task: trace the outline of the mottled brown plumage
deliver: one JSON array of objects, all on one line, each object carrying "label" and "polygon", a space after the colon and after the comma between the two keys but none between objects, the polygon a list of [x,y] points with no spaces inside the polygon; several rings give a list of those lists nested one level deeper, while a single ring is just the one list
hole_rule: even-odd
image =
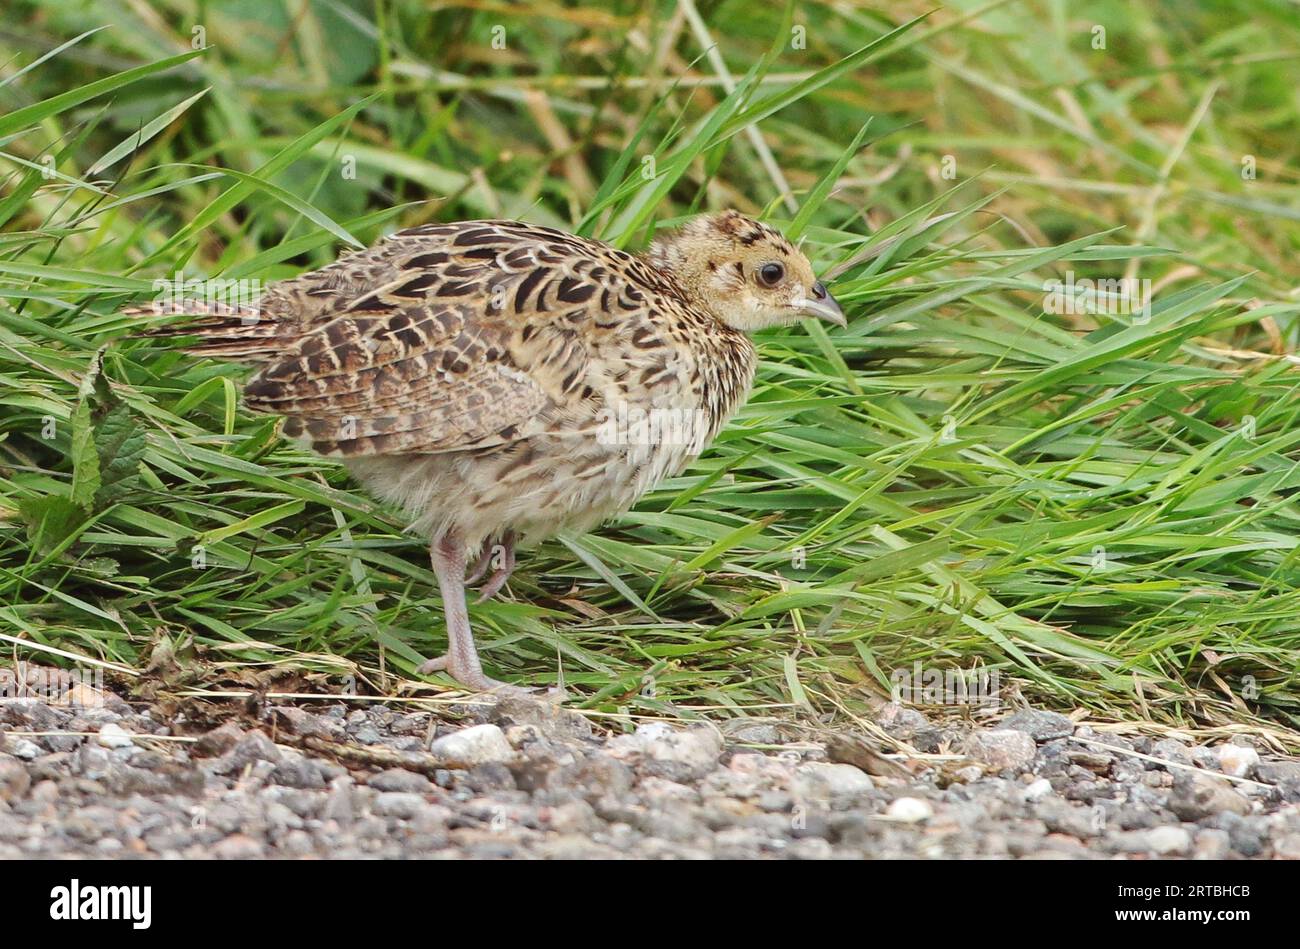
[{"label": "mottled brown plumage", "polygon": [[466,554],[482,550],[481,574],[497,540],[497,567],[484,595],[497,592],[513,565],[515,537],[534,541],[562,530],[582,531],[630,507],[646,490],[696,457],[748,396],[757,359],[747,332],[812,315],[843,324],[839,308],[815,277],[806,258],[775,230],[734,212],[694,220],[638,256],[553,229],[506,220],[415,226],[320,270],[268,286],[255,311],[217,312],[212,307],[182,306],[195,322],[150,331],[150,335],[196,335],[191,352],[259,364],[244,390],[248,408],[286,416],[285,433],[343,461],[369,490],[407,512],[414,529],[432,538],[433,563],[443,594],[451,643],[448,655],[427,664],[476,689],[499,686],[480,671],[462,594]]}]

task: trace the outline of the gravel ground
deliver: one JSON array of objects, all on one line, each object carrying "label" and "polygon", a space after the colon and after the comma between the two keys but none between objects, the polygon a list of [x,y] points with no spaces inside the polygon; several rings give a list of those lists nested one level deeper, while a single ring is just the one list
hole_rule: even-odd
[{"label": "gravel ground", "polygon": [[794,741],[787,725],[767,719],[715,726],[647,723],[632,733],[605,734],[577,713],[525,698],[454,707],[434,714],[377,705],[231,706],[229,720],[215,728],[137,708],[111,695],[103,705],[75,710],[18,698],[0,704],[0,858],[57,857],[551,857],[746,858],[767,857],[1300,858],[1300,762],[1264,757],[1246,743],[1199,748],[1174,741],[1102,735],[1057,713],[1023,710],[992,724],[937,725],[914,710],[886,705],[879,724],[928,756],[899,763],[881,758],[855,734],[830,734],[824,742]]}]

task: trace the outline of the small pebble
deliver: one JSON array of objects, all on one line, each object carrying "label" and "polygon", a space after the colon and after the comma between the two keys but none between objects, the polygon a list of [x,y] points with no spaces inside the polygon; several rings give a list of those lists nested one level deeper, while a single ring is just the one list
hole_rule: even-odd
[{"label": "small pebble", "polygon": [[999,729],[1010,729],[1024,732],[1036,741],[1041,742],[1073,735],[1076,726],[1069,717],[1056,712],[1027,709],[1023,709],[1015,713],[1000,723]]},{"label": "small pebble", "polygon": [[436,739],[430,747],[431,754],[449,759],[458,768],[493,762],[505,762],[513,759],[515,752],[499,726],[492,724],[483,724],[462,729]]},{"label": "small pebble", "polygon": [[913,797],[902,797],[891,802],[886,811],[886,817],[905,823],[913,823],[929,819],[934,813],[932,806],[925,800]]},{"label": "small pebble", "polygon": [[979,729],[972,732],[967,738],[964,748],[965,753],[973,759],[987,765],[994,770],[1016,770],[1025,768],[1032,762],[1037,752],[1035,740],[1024,732],[1012,729],[985,730]]},{"label": "small pebble", "polygon": [[1161,826],[1147,832],[1147,842],[1153,852],[1161,856],[1174,855],[1183,855],[1190,849],[1192,842],[1191,835],[1184,828],[1173,826]]},{"label": "small pebble", "polygon": [[7,747],[9,753],[18,758],[29,761],[38,758],[44,753],[40,746],[28,739],[20,738],[11,739]]},{"label": "small pebble", "polygon": [[99,730],[97,742],[100,746],[112,749],[133,747],[134,743],[132,734],[116,723],[110,722],[103,725]]},{"label": "small pebble", "polygon": [[1023,789],[1022,794],[1026,801],[1033,802],[1040,800],[1052,793],[1053,789],[1051,782],[1045,778],[1040,778],[1035,780]]},{"label": "small pebble", "polygon": [[[880,712],[881,725],[933,758],[903,759],[904,770],[872,777],[872,765],[834,755],[836,721],[824,721],[825,733],[802,731],[775,719],[718,719],[718,725],[662,719],[610,738],[608,721],[522,699],[414,713],[400,707],[305,704],[240,710],[223,726],[190,710],[144,712],[116,699],[109,709],[69,711],[33,703],[0,704],[0,742],[0,859],[66,858],[265,859],[527,858],[756,859],[959,858],[1300,859],[1300,762],[1277,757],[1262,760],[1248,744],[1208,745],[1195,732],[1159,740],[1098,733],[1057,713],[1023,709],[997,723],[980,716],[934,723],[901,705]],[[1095,736],[1109,745],[1193,763],[1195,769],[1170,767],[1096,747],[1085,739]],[[356,748],[355,757],[334,756],[300,737],[320,737]],[[199,736],[199,741],[132,741],[134,736]],[[1268,788],[1232,782],[1231,775],[1255,778]],[[423,737],[443,733],[429,749]]]},{"label": "small pebble", "polygon": [[1225,773],[1238,777],[1246,777],[1253,773],[1260,761],[1260,756],[1253,748],[1232,744],[1225,744],[1218,747],[1218,756],[1220,769]]},{"label": "small pebble", "polygon": [[834,802],[852,798],[874,789],[874,783],[866,773],[851,765],[838,763],[808,762],[797,767],[791,786],[792,793],[798,798],[821,802]]}]

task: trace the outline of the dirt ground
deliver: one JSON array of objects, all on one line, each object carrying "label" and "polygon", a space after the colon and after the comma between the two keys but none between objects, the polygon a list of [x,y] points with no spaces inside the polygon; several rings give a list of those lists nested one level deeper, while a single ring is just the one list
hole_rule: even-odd
[{"label": "dirt ground", "polygon": [[[1300,858],[1300,762],[1272,755],[1244,736],[1214,747],[1109,730],[1053,712],[1024,709],[976,723],[933,721],[914,709],[886,704],[877,716],[877,734],[801,727],[778,719],[732,719],[724,723],[594,720],[551,703],[518,696],[428,707],[353,701],[182,703],[128,701],[109,690],[85,708],[63,706],[29,697],[0,700],[0,857],[255,858],[437,857],[464,858],[628,857],[633,858],[1042,857],[1087,859],[1123,857]],[[885,736],[906,744],[913,754],[883,754]]]}]

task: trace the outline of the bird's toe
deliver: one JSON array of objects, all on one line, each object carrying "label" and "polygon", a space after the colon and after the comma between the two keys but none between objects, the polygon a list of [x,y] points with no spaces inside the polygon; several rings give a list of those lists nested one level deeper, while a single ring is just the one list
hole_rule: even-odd
[{"label": "bird's toe", "polygon": [[445,672],[458,684],[476,692],[491,692],[498,695],[532,695],[533,690],[505,683],[487,676],[477,664],[458,664],[445,654],[426,661],[417,667],[416,674],[427,675],[437,672]]},{"label": "bird's toe", "polygon": [[477,600],[480,604],[489,600],[497,594],[503,588],[511,573],[509,569],[497,569],[480,589],[479,596]]},{"label": "bird's toe", "polygon": [[436,672],[446,670],[449,660],[447,655],[443,655],[428,660],[417,667],[416,672],[420,675],[427,675]]}]

